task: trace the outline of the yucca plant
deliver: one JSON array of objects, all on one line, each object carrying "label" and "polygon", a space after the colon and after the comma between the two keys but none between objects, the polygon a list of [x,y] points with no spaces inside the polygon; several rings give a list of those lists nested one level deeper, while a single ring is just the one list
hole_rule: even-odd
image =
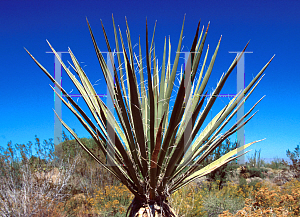
[{"label": "yucca plant", "polygon": [[[167,42],[165,38],[162,65],[160,70],[157,63],[154,41],[155,26],[150,47],[148,41],[148,29],[146,20],[146,67],[144,67],[141,42],[139,38],[139,55],[134,54],[129,29],[126,19],[128,49],[126,51],[120,28],[118,35],[113,18],[113,24],[116,48],[117,64],[113,63],[111,54],[112,70],[110,69],[97,45],[88,20],[87,23],[96,53],[109,91],[109,95],[115,107],[112,112],[97,94],[83,69],[69,48],[69,52],[74,65],[72,67],[80,79],[79,81],[62,61],[48,41],[50,47],[84,99],[95,121],[93,123],[88,116],[37,60],[26,50],[35,62],[62,92],[68,101],[56,93],[64,103],[75,115],[96,142],[111,164],[104,163],[82,143],[72,129],[58,117],[66,129],[70,132],[85,151],[123,183],[135,196],[127,212],[131,216],[177,216],[166,201],[171,194],[194,180],[207,174],[230,161],[242,155],[241,151],[258,141],[251,142],[228,153],[203,168],[199,167],[201,163],[215,148],[249,121],[254,116],[248,117],[250,113],[261,99],[239,120],[228,130],[224,134],[220,134],[221,130],[225,127],[245,101],[249,97],[260,81],[263,73],[273,58],[268,62],[244,90],[236,95],[205,127],[203,124],[229,76],[237,64],[243,53],[234,59],[227,72],[222,76],[213,92],[207,99],[207,103],[204,103],[207,96],[204,92],[215,62],[221,39],[218,43],[207,69],[205,70],[209,47],[206,52],[201,69],[198,69],[208,31],[209,23],[204,33],[204,26],[199,37],[199,21],[194,39],[192,43],[188,60],[179,82],[179,88],[174,86],[182,44],[184,21],[182,27],[174,63],[171,66],[171,49],[170,38],[168,45],[169,49],[167,54]],[[105,38],[108,51],[112,51],[105,29],[101,21],[102,28]],[[169,106],[171,96],[175,98],[173,107]],[[119,46],[119,38],[121,42],[121,50]],[[244,52],[249,42],[242,51]]]}]

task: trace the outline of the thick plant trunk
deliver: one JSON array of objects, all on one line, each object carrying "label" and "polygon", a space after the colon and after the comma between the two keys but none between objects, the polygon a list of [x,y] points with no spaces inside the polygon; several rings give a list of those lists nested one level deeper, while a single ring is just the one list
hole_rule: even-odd
[{"label": "thick plant trunk", "polygon": [[127,211],[128,217],[177,217],[176,213],[175,212],[170,206],[167,201],[163,201],[159,202],[155,201],[149,203],[145,202],[143,202],[140,200],[136,198],[134,198]]}]

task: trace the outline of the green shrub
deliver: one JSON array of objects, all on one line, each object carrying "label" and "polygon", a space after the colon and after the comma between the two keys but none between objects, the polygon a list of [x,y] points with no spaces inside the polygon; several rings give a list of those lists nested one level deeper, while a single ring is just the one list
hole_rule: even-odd
[{"label": "green shrub", "polygon": [[[211,182],[218,182],[218,188],[219,190],[223,187],[227,180],[229,175],[230,174],[239,167],[239,165],[236,161],[232,161],[226,164],[213,171],[206,176]],[[238,146],[237,142],[232,142],[231,143],[229,139],[225,139],[227,140],[221,144],[206,158],[205,159],[201,165],[201,167],[203,167],[218,159],[225,154],[233,150]]]},{"label": "green shrub", "polygon": [[259,177],[263,179],[265,178],[265,175],[263,173],[268,171],[268,170],[264,168],[259,168],[251,167],[249,168],[248,169],[248,173],[250,174],[250,178],[257,177]]},{"label": "green shrub", "polygon": [[246,179],[244,177],[240,177],[239,180],[239,187],[243,189],[244,188],[246,187],[247,183]]},{"label": "green shrub", "polygon": [[216,194],[212,193],[209,197],[206,198],[203,204],[205,208],[204,208],[207,214],[207,216],[217,216],[223,212],[227,210],[234,213],[235,212],[243,208],[245,203],[243,198],[241,197],[231,197],[228,195],[223,195],[222,197],[218,197]]},{"label": "green shrub", "polygon": [[259,188],[259,187],[258,183],[261,183],[261,181],[257,180],[252,180],[249,184],[248,182],[248,186],[251,188],[252,186],[253,190],[258,190]]},{"label": "green shrub", "polygon": [[289,157],[292,162],[292,164],[290,166],[290,170],[294,172],[294,178],[296,178],[299,182],[300,178],[300,149],[298,144],[296,148],[295,148],[294,152],[290,152],[289,149],[288,149],[286,153],[288,157]]}]

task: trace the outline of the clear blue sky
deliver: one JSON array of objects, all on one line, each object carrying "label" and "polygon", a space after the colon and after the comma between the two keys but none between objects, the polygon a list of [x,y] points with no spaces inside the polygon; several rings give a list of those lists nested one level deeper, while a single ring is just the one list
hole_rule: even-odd
[{"label": "clear blue sky", "polygon": [[[253,145],[251,149],[255,150],[261,149],[262,157],[269,158],[277,157],[285,158],[287,149],[293,150],[300,141],[300,90],[299,86],[300,80],[299,42],[300,28],[300,2],[295,0],[287,1],[165,1],[60,1],[53,0],[48,1],[12,1],[0,1],[1,96],[0,105],[0,145],[4,146],[11,140],[13,144],[33,141],[35,135],[42,139],[53,138],[54,126],[54,113],[53,90],[49,87],[50,81],[28,56],[23,47],[26,47],[52,74],[54,70],[54,55],[44,53],[50,50],[46,42],[47,38],[57,51],[66,51],[69,46],[80,61],[85,63],[85,70],[93,83],[99,79],[97,89],[100,93],[104,93],[103,78],[92,45],[85,19],[88,18],[91,24],[100,48],[105,51],[106,47],[101,28],[100,19],[102,19],[112,44],[114,39],[111,18],[112,12],[125,37],[125,15],[129,23],[133,44],[137,43],[139,34],[144,44],[145,32],[145,20],[147,16],[150,32],[157,19],[156,40],[157,54],[161,62],[163,41],[165,36],[170,35],[174,53],[177,45],[183,18],[186,13],[186,18],[184,34],[183,50],[189,50],[199,19],[201,19],[201,26],[211,22],[207,40],[211,47],[209,60],[220,36],[223,35],[221,44],[211,80],[210,87],[214,87],[221,74],[227,70],[235,55],[227,52],[241,50],[250,39],[248,50],[254,54],[246,54],[245,65],[245,80],[247,85],[251,80],[275,53],[277,55],[266,71],[263,80],[246,104],[246,109],[250,108],[257,100],[266,95],[265,99],[257,106],[258,114],[245,126],[245,137],[246,143],[266,137],[265,141]],[[69,111],[64,107],[62,116],[69,126],[76,129],[79,136],[83,137],[88,135]],[[235,93],[236,82],[234,73],[230,78],[223,93]],[[63,74],[63,87],[70,91],[73,87],[65,74]],[[66,62],[70,58],[65,54],[62,59]]]}]

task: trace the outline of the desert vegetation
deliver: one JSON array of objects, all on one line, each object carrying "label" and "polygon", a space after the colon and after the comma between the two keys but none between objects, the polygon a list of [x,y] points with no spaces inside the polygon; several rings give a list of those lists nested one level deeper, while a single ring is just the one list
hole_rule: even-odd
[{"label": "desert vegetation", "polygon": [[[120,28],[118,32],[112,15],[116,49],[112,49],[107,33],[102,22],[101,24],[109,56],[107,61],[98,46],[90,24],[87,19],[88,27],[95,51],[98,60],[109,92],[106,103],[100,98],[73,52],[69,48],[69,53],[72,60],[71,67],[67,67],[52,45],[47,41],[54,54],[84,100],[93,118],[93,122],[85,111],[76,103],[68,93],[29,51],[25,49],[32,59],[37,65],[61,92],[61,94],[52,87],[56,94],[76,117],[94,140],[98,149],[96,151],[81,141],[73,129],[56,114],[60,122],[72,135],[89,156],[109,172],[127,188],[135,196],[127,210],[130,217],[144,216],[177,217],[169,201],[170,196],[178,190],[234,160],[247,152],[241,152],[259,140],[240,146],[224,154],[215,151],[223,142],[240,129],[252,119],[256,112],[250,116],[255,107],[264,97],[259,100],[241,117],[229,129],[228,124],[259,84],[266,69],[273,59],[275,55],[267,62],[245,88],[238,93],[209,121],[208,116],[230,75],[242,57],[249,43],[244,48],[234,59],[226,72],[221,77],[213,91],[208,95],[207,84],[215,63],[222,36],[219,40],[207,68],[205,66],[209,51],[209,45],[200,68],[200,62],[204,48],[210,22],[201,30],[199,21],[189,52],[185,57],[186,62],[181,69],[180,76],[178,76],[178,67],[181,57],[185,17],[182,26],[175,58],[171,65],[171,40],[165,37],[162,65],[160,69],[154,40],[156,23],[154,27],[151,44],[148,37],[148,24],[146,19],[145,51],[142,45],[140,36],[137,46],[132,46],[131,35],[128,23],[126,18],[126,32],[128,48],[126,48]],[[210,178],[219,178],[219,191],[224,183],[225,173],[222,171],[214,174]],[[205,159],[213,153],[214,159]],[[114,200],[113,206],[118,205],[118,200]],[[115,63],[114,56],[119,60]],[[103,155],[107,157],[101,159]]]},{"label": "desert vegetation", "polygon": [[[135,196],[113,176],[93,160],[80,146],[77,141],[63,133],[64,142],[55,146],[51,140],[42,142],[36,137],[34,143],[20,144],[13,145],[10,141],[5,148],[1,148],[0,163],[1,181],[0,202],[0,216],[55,216],[59,217],[70,216],[126,216],[127,209]],[[240,165],[235,161],[230,162],[204,177],[194,181],[177,191],[169,198],[169,202],[178,216],[300,216],[299,146],[293,151],[287,150],[287,155],[292,163],[276,158],[271,162],[267,163],[260,159],[260,151],[255,151],[245,165]],[[213,152],[201,166],[205,165],[236,147],[236,143],[227,140]],[[105,156],[99,151],[93,139],[84,138],[80,140],[95,153],[99,152],[98,157],[105,161]]]},{"label": "desert vegetation", "polygon": [[[118,32],[112,15],[116,49],[112,49],[107,33],[101,20],[102,29],[107,49],[109,53],[107,61],[99,48],[90,24],[87,19],[88,27],[97,58],[109,92],[106,103],[100,98],[82,67],[70,48],[68,52],[72,60],[71,67],[67,67],[52,45],[47,41],[52,51],[84,100],[88,108],[93,120],[87,114],[68,93],[30,52],[25,48],[30,57],[58,89],[52,88],[61,101],[65,104],[80,122],[90,135],[94,142],[81,140],[72,128],[55,113],[61,123],[90,157],[108,171],[112,176],[126,187],[134,196],[127,210],[126,215],[132,217],[144,216],[151,217],[173,217],[177,216],[170,202],[172,194],[209,174],[210,178],[209,191],[213,189],[212,181],[217,181],[219,191],[226,183],[226,165],[249,151],[240,153],[253,144],[262,140],[254,141],[244,145],[232,144],[226,140],[250,121],[256,113],[250,115],[257,105],[264,97],[259,100],[233,124],[230,121],[245,103],[261,81],[263,74],[273,59],[275,55],[265,64],[247,86],[233,97],[215,116],[208,120],[209,114],[228,79],[242,57],[249,43],[244,48],[234,59],[227,70],[220,78],[214,90],[208,95],[207,85],[213,69],[222,37],[219,40],[207,68],[205,68],[210,46],[207,46],[205,57],[201,59],[210,23],[201,29],[199,20],[194,38],[184,64],[181,69],[180,75],[177,73],[182,51],[183,34],[185,19],[184,17],[175,58],[171,65],[171,40],[165,37],[162,62],[160,69],[154,40],[156,24],[155,22],[151,44],[148,37],[148,24],[146,19],[145,51],[142,45],[140,36],[137,46],[132,46],[131,35],[126,17],[126,34],[128,49],[126,48],[120,28]],[[92,204],[97,206],[96,210],[113,207],[112,213],[103,211],[104,215],[116,216],[123,210],[118,197],[112,197],[111,201],[105,202],[104,197],[117,194],[107,192],[115,192],[114,188],[105,186],[102,190],[93,191],[92,197],[102,198],[102,203],[86,198]],[[227,150],[218,148],[224,141],[227,146]],[[243,167],[244,176],[253,170]],[[57,149],[57,154],[68,146],[63,144],[61,150]],[[70,150],[69,156],[79,152]],[[87,171],[88,166],[83,169],[82,174]],[[90,190],[94,183],[89,183]],[[119,60],[114,62],[114,56]],[[88,182],[85,175],[83,180]],[[257,167],[260,171],[260,162]]]}]

